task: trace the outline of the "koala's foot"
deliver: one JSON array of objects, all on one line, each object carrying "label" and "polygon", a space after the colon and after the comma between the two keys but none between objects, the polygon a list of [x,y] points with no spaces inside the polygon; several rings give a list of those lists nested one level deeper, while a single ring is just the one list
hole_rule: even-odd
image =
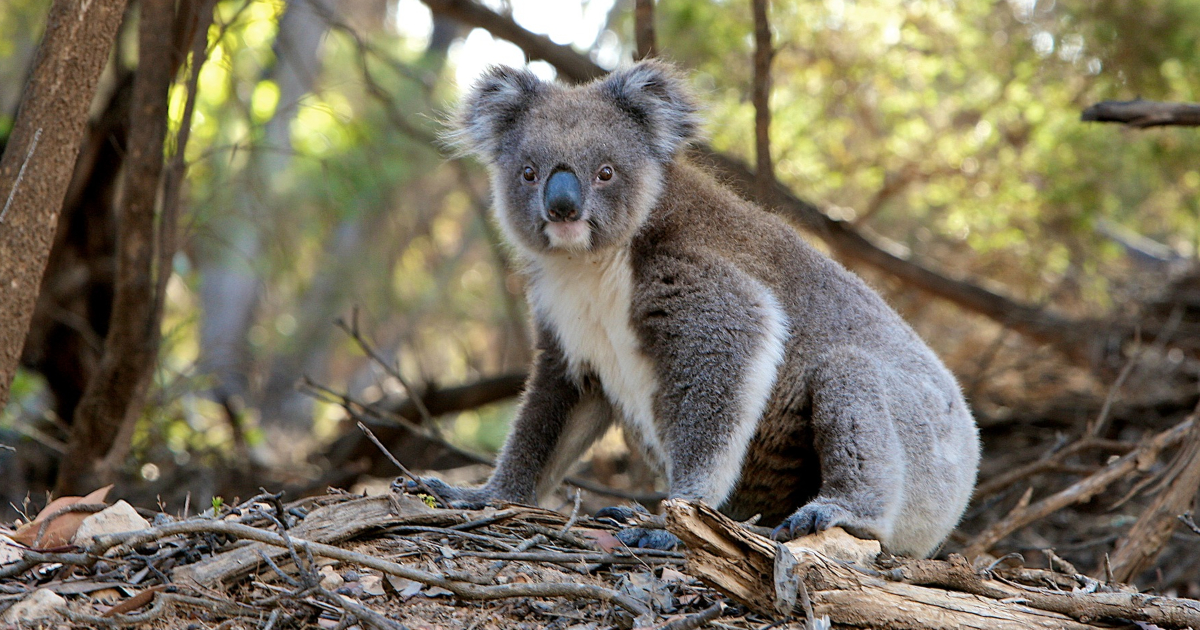
[{"label": "koala's foot", "polygon": [[595,518],[610,520],[624,528],[614,536],[628,547],[635,548],[663,550],[674,550],[683,544],[679,538],[663,529],[633,526],[628,525],[640,523],[653,523],[662,524],[662,517],[653,515],[639,504],[632,507],[616,506],[602,508],[595,513]]},{"label": "koala's foot", "polygon": [[[457,509],[482,509],[493,498],[487,488],[463,488],[447,484],[439,479],[431,477],[421,477],[422,482],[435,492],[447,503],[446,507]],[[419,493],[424,491],[420,484],[406,477],[398,477],[392,482],[391,486],[394,491],[412,493]]]},{"label": "koala's foot", "polygon": [[666,530],[635,527],[628,527],[616,533],[615,537],[628,547],[632,548],[651,549],[669,551],[681,547],[683,543],[680,539]]},{"label": "koala's foot", "polygon": [[777,527],[772,531],[772,537],[776,540],[786,542],[798,537],[823,531],[835,526],[850,527],[858,524],[859,520],[849,510],[836,503],[816,500],[804,506],[787,518]]}]

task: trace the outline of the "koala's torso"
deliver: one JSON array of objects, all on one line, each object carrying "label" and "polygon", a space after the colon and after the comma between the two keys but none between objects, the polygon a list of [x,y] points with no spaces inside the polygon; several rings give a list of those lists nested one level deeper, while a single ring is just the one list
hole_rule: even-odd
[{"label": "koala's torso", "polygon": [[[665,171],[663,192],[649,219],[626,246],[595,252],[557,253],[534,260],[531,269],[530,300],[537,318],[555,334],[576,378],[595,376],[621,422],[638,437],[653,461],[670,469],[655,419],[668,415],[655,412],[690,387],[690,380],[728,382],[725,398],[711,403],[750,406],[758,417],[746,456],[737,469],[713,472],[737,480],[722,510],[740,520],[761,513],[764,523],[776,523],[818,494],[821,484],[818,449],[810,422],[813,369],[831,354],[847,351],[868,355],[881,363],[896,407],[909,417],[898,418],[900,444],[924,443],[926,433],[944,434],[951,449],[886,463],[894,475],[928,479],[931,485],[942,484],[958,505],[968,500],[978,459],[976,430],[954,379],[909,326],[857,277],[808,245],[788,224],[739,198],[700,169],[681,160]],[[750,377],[728,371],[719,356],[707,363],[703,347],[690,349],[686,356],[697,364],[679,367],[676,346],[686,337],[700,344],[750,325],[760,325],[779,346],[756,348]],[[921,520],[940,510],[953,525],[958,513],[932,501],[909,510]],[[735,385],[741,380],[761,389],[747,394]]]},{"label": "koala's torso", "polygon": [[497,469],[481,489],[443,489],[464,505],[487,499],[535,502],[615,419],[636,435],[665,473],[670,496],[705,501],[741,519],[762,513],[764,524],[780,524],[784,538],[841,525],[852,533],[878,539],[893,552],[925,556],[951,531],[970,498],[979,452],[977,432],[954,378],[916,334],[861,280],[808,245],[783,221],[744,201],[680,156],[699,125],[696,105],[682,77],[665,63],[644,61],[584,86],[546,84],[527,70],[492,68],[479,81],[460,108],[454,139],[489,165],[498,224],[529,268],[531,306],[538,322],[539,354]]}]

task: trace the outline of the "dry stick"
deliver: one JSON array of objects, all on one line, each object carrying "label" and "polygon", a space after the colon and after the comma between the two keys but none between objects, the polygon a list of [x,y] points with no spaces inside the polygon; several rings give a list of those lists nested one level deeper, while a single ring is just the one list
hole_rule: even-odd
[{"label": "dry stick", "polygon": [[336,594],[320,587],[318,593],[322,598],[332,605],[344,608],[365,625],[369,625],[380,630],[409,630],[405,626],[388,618],[384,615],[347,597]]},{"label": "dry stick", "polygon": [[1171,125],[1184,126],[1200,126],[1200,104],[1163,102],[1136,99],[1132,101],[1106,101],[1090,106],[1081,113],[1081,120],[1086,121],[1123,123],[1135,127],[1145,127]]},{"label": "dry stick", "polygon": [[1193,425],[1195,418],[1194,414],[1175,426],[1146,440],[1134,450],[1092,475],[1051,496],[1031,505],[1027,504],[1031,493],[1027,491],[1021,502],[1006,516],[977,535],[966,547],[962,553],[970,559],[988,551],[998,542],[1017,530],[1071,504],[1088,500],[1117,480],[1155,460],[1163,450],[1180,442]]},{"label": "dry stick", "polygon": [[704,626],[721,616],[725,609],[725,602],[718,601],[717,603],[702,611],[662,625],[658,630],[694,630]]},{"label": "dry stick", "polygon": [[105,509],[109,506],[104,503],[95,503],[83,504],[77,503],[66,506],[55,511],[43,519],[31,546],[36,547],[42,542],[43,537],[52,521],[65,514],[70,513],[78,513],[83,512],[93,514]]},{"label": "dry stick", "polygon": [[1018,481],[1030,476],[1045,472],[1062,471],[1075,472],[1064,464],[1062,460],[1086,450],[1091,449],[1128,452],[1135,446],[1126,442],[1085,437],[1054,452],[1041,459],[1018,467],[993,477],[978,485],[974,494],[975,501],[1008,488]]},{"label": "dry stick", "polygon": [[490,586],[480,586],[448,578],[444,575],[421,570],[383,559],[347,550],[334,546],[291,537],[287,540],[279,534],[235,523],[207,520],[195,520],[174,523],[139,531],[98,536],[85,554],[73,554],[86,557],[92,564],[108,550],[119,545],[129,548],[166,537],[183,534],[208,533],[224,534],[265,544],[285,548],[291,545],[310,554],[349,563],[357,564],[389,574],[445,589],[464,599],[473,600],[488,600],[515,597],[565,597],[591,599],[618,605],[637,616],[651,612],[644,604],[629,596],[610,589],[591,585],[564,583],[518,583]]},{"label": "dry stick", "polygon": [[1108,427],[1111,409],[1117,395],[1134,368],[1139,362],[1144,350],[1141,343],[1140,327],[1135,329],[1134,336],[1134,349],[1132,355],[1123,367],[1117,378],[1109,389],[1101,409],[1095,421],[1089,429],[1088,434],[1093,437],[1100,437]]},{"label": "dry stick", "polygon": [[1184,523],[1193,533],[1200,535],[1200,526],[1195,523],[1192,512],[1190,510],[1178,516],[1180,521]]},{"label": "dry stick", "polygon": [[416,407],[422,419],[432,430],[434,426],[433,418],[425,404],[422,397],[402,374],[397,366],[392,365],[381,357],[373,346],[367,342],[360,332],[358,320],[359,311],[356,305],[352,310],[352,317],[350,326],[340,317],[335,323],[352,337],[366,355],[378,364],[391,376],[397,379],[405,389],[407,394]]},{"label": "dry stick", "polygon": [[368,438],[402,473],[417,484],[423,491],[436,499],[443,506],[449,507],[449,503],[442,496],[420,477],[416,475],[397,459],[390,452],[378,439],[370,429],[363,422],[359,421],[357,423],[358,428],[365,433]]},{"label": "dry stick", "polygon": [[1169,484],[1166,491],[1160,492],[1125,535],[1115,544],[1111,559],[1111,574],[1119,582],[1129,582],[1152,564],[1173,533],[1178,523],[1178,517],[1189,505],[1195,496],[1200,485],[1200,423],[1196,423],[1189,432],[1166,477]]}]

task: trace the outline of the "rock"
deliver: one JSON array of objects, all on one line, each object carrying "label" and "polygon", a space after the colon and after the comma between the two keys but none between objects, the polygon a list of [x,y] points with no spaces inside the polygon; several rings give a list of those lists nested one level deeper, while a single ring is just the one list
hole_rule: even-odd
[{"label": "rock", "polygon": [[133,531],[150,528],[150,523],[139,515],[134,508],[124,501],[120,500],[111,506],[86,518],[82,523],[72,539],[72,543],[79,546],[87,546],[91,544],[96,536]]},{"label": "rock", "polygon": [[6,623],[15,624],[19,622],[58,616],[67,605],[67,601],[62,597],[48,589],[39,589],[28,597],[9,608],[3,615],[2,620]]}]

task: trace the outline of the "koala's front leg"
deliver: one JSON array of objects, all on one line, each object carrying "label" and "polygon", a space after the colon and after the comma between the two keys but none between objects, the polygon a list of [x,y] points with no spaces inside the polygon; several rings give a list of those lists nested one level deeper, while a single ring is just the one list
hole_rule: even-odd
[{"label": "koala's front leg", "polygon": [[739,480],[745,455],[772,391],[788,334],[787,317],[770,290],[753,278],[720,260],[701,260],[665,256],[647,265],[649,277],[643,278],[638,302],[644,346],[655,362],[660,381],[655,407],[656,425],[668,474],[669,494],[673,497],[702,500],[717,508],[725,502]]},{"label": "koala's front leg", "polygon": [[[455,508],[478,508],[492,500],[536,504],[538,487],[556,479],[547,478],[562,474],[564,459],[574,461],[609,423],[608,416],[598,411],[596,406],[569,372],[567,362],[552,333],[543,329],[539,335],[539,354],[527,383],[525,393],[509,434],[497,460],[496,468],[486,484],[479,488],[463,488],[452,486],[433,478],[422,479]],[[415,484],[406,484],[406,488],[413,489]]]},{"label": "koala's front leg", "polygon": [[893,410],[889,409],[888,383],[892,381],[878,362],[860,350],[846,349],[827,353],[819,362],[813,378],[812,422],[815,446],[820,460],[821,486],[817,496],[791,516],[776,530],[776,537],[787,539],[839,526],[857,536],[883,541],[890,540],[896,516],[902,503],[906,468],[905,453],[894,423]]}]

